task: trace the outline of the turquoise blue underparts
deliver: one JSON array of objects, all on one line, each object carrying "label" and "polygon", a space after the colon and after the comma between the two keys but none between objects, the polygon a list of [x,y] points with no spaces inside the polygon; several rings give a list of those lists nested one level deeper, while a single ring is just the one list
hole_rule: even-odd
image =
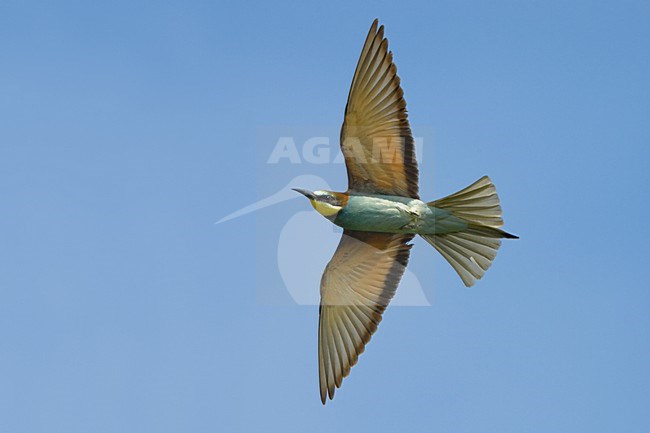
[{"label": "turquoise blue underparts", "polygon": [[417,199],[395,196],[373,195],[350,195],[347,203],[333,221],[336,225],[349,230],[412,234],[425,234],[429,235],[440,234],[462,231],[468,227],[467,222],[445,210],[436,208]]}]

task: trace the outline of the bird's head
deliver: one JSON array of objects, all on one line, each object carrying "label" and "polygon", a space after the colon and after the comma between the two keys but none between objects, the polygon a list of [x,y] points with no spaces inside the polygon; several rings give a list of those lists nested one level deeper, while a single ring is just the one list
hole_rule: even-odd
[{"label": "bird's head", "polygon": [[293,190],[298,192],[308,198],[311,204],[316,211],[328,219],[334,219],[338,213],[346,204],[348,198],[346,194],[322,190],[312,191],[301,189],[293,188]]}]

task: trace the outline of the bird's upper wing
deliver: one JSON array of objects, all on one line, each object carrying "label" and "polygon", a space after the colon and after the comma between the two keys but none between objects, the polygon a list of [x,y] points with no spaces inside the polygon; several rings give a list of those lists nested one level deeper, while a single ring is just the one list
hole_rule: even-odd
[{"label": "bird's upper wing", "polygon": [[342,379],[348,375],[350,369],[356,362],[381,320],[381,316],[393,296],[407,264],[411,247],[408,243],[414,235],[378,233],[345,230],[337,249],[325,270],[321,282],[321,300],[319,312],[319,327],[318,350],[320,390],[321,399],[324,404],[328,395],[332,399],[336,388],[341,386]]},{"label": "bird's upper wing", "polygon": [[349,190],[418,198],[418,172],[412,135],[407,118],[406,105],[392,58],[392,52],[388,52],[388,41],[383,36],[384,32],[383,25],[377,29],[378,20],[374,20],[365,42],[355,71],[347,101],[341,135],[341,146],[348,174]]}]

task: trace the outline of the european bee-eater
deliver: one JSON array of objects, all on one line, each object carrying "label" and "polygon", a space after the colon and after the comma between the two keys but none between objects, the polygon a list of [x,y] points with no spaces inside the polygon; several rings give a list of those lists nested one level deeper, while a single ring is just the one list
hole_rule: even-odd
[{"label": "european bee-eater", "polygon": [[368,33],[351,83],[340,138],[348,175],[348,190],[344,192],[295,190],[307,197],[316,211],[344,230],[341,240],[321,279],[318,340],[318,359],[321,402],[325,404],[328,395],[331,400],[375,331],[388,304],[392,298],[408,262],[412,239],[419,234],[446,259],[468,287],[481,278],[495,257],[501,238],[518,238],[498,228],[503,225],[499,202],[494,185],[486,175],[457,193],[432,202],[421,202],[418,193],[418,168],[402,90],[383,29],[375,19]]}]

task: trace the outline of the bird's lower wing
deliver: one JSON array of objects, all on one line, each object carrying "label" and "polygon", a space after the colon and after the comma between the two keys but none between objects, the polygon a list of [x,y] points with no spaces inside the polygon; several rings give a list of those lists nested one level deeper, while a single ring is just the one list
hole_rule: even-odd
[{"label": "bird's lower wing", "polygon": [[384,311],[393,296],[408,262],[411,245],[407,243],[414,237],[411,235],[364,232],[345,230],[337,249],[326,268],[321,281],[321,301],[319,313],[319,328],[318,349],[320,392],[323,405],[328,395],[332,400],[336,388],[340,387],[343,378],[347,375],[375,331]]}]

